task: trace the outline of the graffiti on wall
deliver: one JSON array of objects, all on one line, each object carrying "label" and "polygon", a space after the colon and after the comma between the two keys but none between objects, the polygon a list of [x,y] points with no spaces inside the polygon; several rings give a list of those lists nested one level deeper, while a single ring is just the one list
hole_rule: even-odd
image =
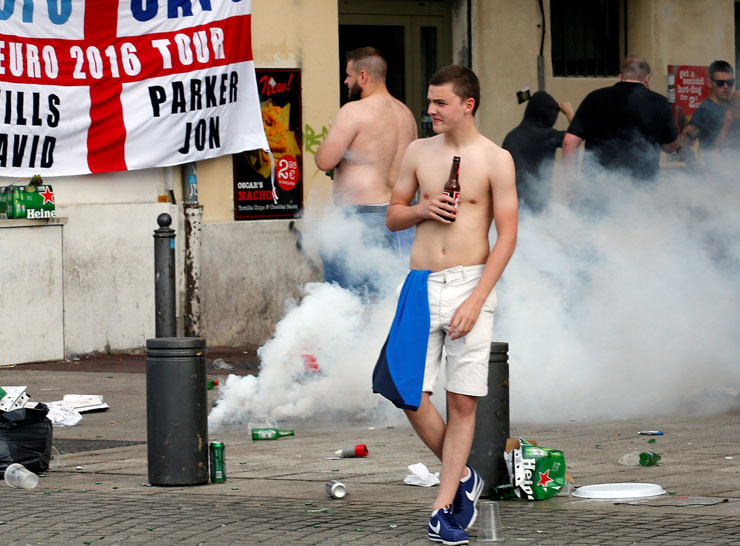
[{"label": "graffiti on wall", "polygon": [[315,155],[319,147],[329,132],[327,126],[322,126],[318,132],[312,128],[309,124],[305,125],[304,139],[306,152]]}]

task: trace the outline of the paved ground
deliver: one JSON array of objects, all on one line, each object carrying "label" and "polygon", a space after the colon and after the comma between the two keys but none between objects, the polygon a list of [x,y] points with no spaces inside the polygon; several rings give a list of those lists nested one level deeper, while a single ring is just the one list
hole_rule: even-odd
[{"label": "paved ground", "polygon": [[[165,490],[151,495],[66,491],[43,496],[43,492],[2,494],[5,510],[2,543],[7,544],[240,544],[373,544],[420,545],[431,544],[424,535],[419,516],[427,507],[426,503],[308,501],[270,497],[225,496]],[[535,544],[738,544],[738,518],[697,514],[697,508],[673,509],[672,513],[626,510],[559,510],[552,502],[531,504],[510,501],[501,503],[505,542]]]},{"label": "paved ground", "polygon": [[[188,487],[148,487],[146,436],[145,378],[142,365],[127,365],[124,357],[114,368],[104,359],[84,364],[89,371],[65,371],[64,365],[25,365],[0,371],[0,385],[26,385],[35,400],[53,400],[72,392],[103,394],[110,411],[87,414],[78,426],[54,429],[55,445],[77,450],[58,455],[36,489],[29,491],[0,486],[0,543],[13,545],[126,544],[273,544],[277,545],[308,544],[431,544],[425,537],[425,518],[437,489],[403,485],[408,463],[423,462],[432,470],[440,469],[408,426],[365,422],[321,423],[285,423],[297,436],[273,442],[252,442],[241,427],[226,428],[217,435],[226,445],[228,482]],[[620,422],[577,422],[542,424],[512,423],[512,435],[536,439],[543,445],[562,449],[577,486],[630,481],[657,483],[673,494],[633,501],[592,501],[564,495],[540,502],[504,501],[500,503],[505,543],[536,544],[740,544],[740,401],[734,411],[717,416]],[[657,428],[665,433],[652,447],[663,455],[661,466],[629,468],[615,462],[625,452],[650,447],[636,431]],[[328,459],[336,448],[365,442],[371,451],[368,458]],[[337,478],[347,485],[351,494],[343,500],[332,500],[324,493],[324,483]],[[247,363],[240,370],[248,374]]]}]

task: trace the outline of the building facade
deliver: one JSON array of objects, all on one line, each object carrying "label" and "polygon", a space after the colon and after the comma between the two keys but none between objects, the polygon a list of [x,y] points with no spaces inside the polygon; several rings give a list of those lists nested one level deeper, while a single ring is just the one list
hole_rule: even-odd
[{"label": "building facade", "polygon": [[[182,332],[185,309],[196,300],[196,331],[212,346],[264,343],[282,316],[287,301],[299,299],[304,283],[321,280],[320,260],[299,248],[302,219],[234,220],[234,162],[231,155],[197,163],[198,200],[203,212],[198,236],[186,245],[183,205],[185,175],[180,167],[47,179],[54,187],[59,221],[0,221],[0,244],[4,259],[0,271],[2,302],[18,312],[3,314],[0,336],[0,364],[55,359],[91,352],[140,350],[154,333],[153,233],[159,213],[170,213],[177,233],[177,314]],[[482,96],[478,119],[480,130],[497,143],[520,121],[526,104],[519,104],[515,93],[524,88],[545,89],[560,101],[568,100],[576,107],[589,91],[616,82],[621,60],[627,53],[645,57],[653,68],[652,89],[666,94],[668,65],[706,65],[718,58],[735,64],[735,2],[728,0],[425,0],[253,0],[252,41],[255,67],[301,69],[301,148],[303,159],[303,204],[305,211],[321,211],[331,207],[331,180],[315,167],[312,159],[345,95],[342,85],[345,51],[369,44],[384,51],[389,60],[388,89],[409,106],[417,118],[421,137],[430,135],[425,118],[427,79],[438,68],[451,63],[470,65],[481,78]],[[184,272],[186,252],[196,252],[200,267],[195,292]],[[33,342],[27,342],[29,330],[35,332]],[[556,128],[566,128],[562,116]],[[1,184],[16,182],[3,177]]]}]

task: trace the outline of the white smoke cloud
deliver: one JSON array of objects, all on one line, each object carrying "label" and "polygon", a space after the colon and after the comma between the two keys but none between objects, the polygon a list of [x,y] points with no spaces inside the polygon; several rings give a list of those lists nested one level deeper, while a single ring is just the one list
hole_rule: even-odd
[{"label": "white smoke cloud", "polygon": [[[651,185],[637,184],[621,176],[603,174],[583,181],[572,203],[558,197],[564,192],[556,190],[550,208],[540,215],[520,214],[518,247],[497,288],[499,302],[494,339],[509,342],[511,420],[549,422],[568,419],[609,419],[718,412],[740,403],[731,393],[740,386],[740,247],[740,185],[733,176],[693,175],[676,168]],[[395,289],[406,273],[408,262],[391,251],[363,246],[361,222],[334,213],[304,221],[304,248],[314,253],[320,244],[346,256],[359,271],[370,271],[383,278],[384,294],[373,303],[336,286],[319,283],[307,284],[302,301],[292,304],[276,328],[274,337],[260,349],[261,368],[259,376],[229,376],[208,422],[213,427],[266,414],[274,419],[382,416],[382,420],[404,418],[402,413],[370,390],[372,370],[391,323],[395,307]],[[320,372],[306,371],[306,354],[314,357]],[[442,390],[433,399],[444,416]],[[732,165],[726,172],[737,172],[740,165]]]},{"label": "white smoke cloud", "polygon": [[395,290],[408,269],[408,261],[388,249],[362,244],[363,224],[355,217],[342,215],[336,212],[319,219],[308,217],[304,223],[303,245],[307,252],[316,252],[321,245],[325,252],[347,256],[352,271],[372,274],[383,288],[383,293],[371,298],[358,295],[333,284],[323,283],[308,283],[300,302],[291,304],[284,318],[277,324],[274,336],[257,352],[261,362],[259,376],[229,376],[220,391],[220,398],[208,418],[211,430],[235,421],[257,420],[264,414],[275,420],[291,418],[330,418],[339,415],[347,418],[376,417],[392,423],[402,416],[391,404],[371,391],[372,371],[388,332],[395,310]]},{"label": "white smoke cloud", "polygon": [[740,402],[732,391],[740,386],[740,275],[740,224],[736,217],[740,204],[740,187],[732,177],[719,175],[697,176],[677,170],[646,186],[619,176],[602,174],[582,182],[579,195],[585,197],[572,203],[556,202],[542,215],[521,214],[518,247],[499,288],[500,308],[496,338],[510,342],[511,420],[526,421],[550,421],[572,418],[587,419],[686,414],[722,411]]}]

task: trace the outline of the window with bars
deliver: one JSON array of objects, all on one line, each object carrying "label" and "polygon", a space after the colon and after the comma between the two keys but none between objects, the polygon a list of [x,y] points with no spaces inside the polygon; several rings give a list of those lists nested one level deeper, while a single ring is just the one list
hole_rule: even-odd
[{"label": "window with bars", "polygon": [[553,76],[578,76],[583,77],[614,76],[620,73],[622,56],[626,56],[626,0],[550,0],[550,19]]}]

